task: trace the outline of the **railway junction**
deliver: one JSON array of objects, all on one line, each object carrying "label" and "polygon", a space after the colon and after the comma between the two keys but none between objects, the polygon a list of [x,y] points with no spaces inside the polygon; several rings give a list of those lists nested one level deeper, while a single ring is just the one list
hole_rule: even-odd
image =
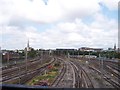
[{"label": "railway junction", "polygon": [[2,76],[1,83],[7,85],[7,84],[18,85],[25,85],[26,87],[33,86],[42,86],[56,88],[120,88],[119,79],[120,75],[120,71],[118,66],[119,62],[114,62],[110,60],[102,60],[95,58],[86,58],[62,56],[57,56],[53,55],[55,56],[50,56],[39,58],[41,57],[32,60],[28,60],[26,65],[26,62],[18,63],[20,64],[15,64],[7,68],[2,68]]}]

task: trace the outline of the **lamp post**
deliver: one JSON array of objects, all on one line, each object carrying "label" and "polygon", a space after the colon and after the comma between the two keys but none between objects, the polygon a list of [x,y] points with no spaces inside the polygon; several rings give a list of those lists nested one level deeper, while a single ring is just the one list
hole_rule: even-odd
[{"label": "lamp post", "polygon": [[101,54],[99,54],[99,62],[101,74],[101,79],[102,87],[104,87],[103,76],[103,58],[101,58]]},{"label": "lamp post", "polygon": [[49,50],[49,56],[51,56],[51,50]]},{"label": "lamp post", "polygon": [[73,52],[72,56],[74,59],[74,49]]},{"label": "lamp post", "polygon": [[79,57],[79,49],[78,51],[78,59]]},{"label": "lamp post", "polygon": [[67,52],[68,54],[68,58],[70,58],[70,56],[69,52]]},{"label": "lamp post", "polygon": [[88,63],[90,66],[90,50],[89,53],[89,63]]},{"label": "lamp post", "polygon": [[26,75],[27,73],[28,68],[27,65],[28,53],[29,50],[30,52],[29,42],[29,38],[28,41],[27,46],[25,50],[25,55],[26,67]]},{"label": "lamp post", "polygon": [[26,47],[25,57],[26,65],[26,75],[27,73],[27,58],[28,54],[27,49]]},{"label": "lamp post", "polygon": [[7,65],[9,65],[9,52],[7,52]]},{"label": "lamp post", "polygon": [[25,55],[26,67],[26,75],[27,73],[27,69],[28,69],[27,65],[27,61],[28,57],[27,59],[28,55],[28,48],[30,47],[27,47],[26,50]]},{"label": "lamp post", "polygon": [[0,63],[0,67],[2,67],[2,51],[0,46],[0,60],[1,58]]},{"label": "lamp post", "polygon": [[101,60],[101,55],[99,53],[99,69],[101,66],[100,67],[101,62],[100,64]]},{"label": "lamp post", "polygon": [[21,83],[20,80],[21,82],[20,73],[20,67],[18,67],[19,71],[18,74],[19,72],[19,85]]},{"label": "lamp post", "polygon": [[101,60],[101,74],[102,86],[104,86],[103,81],[103,57]]},{"label": "lamp post", "polygon": [[40,58],[42,58],[42,49],[40,52]]}]

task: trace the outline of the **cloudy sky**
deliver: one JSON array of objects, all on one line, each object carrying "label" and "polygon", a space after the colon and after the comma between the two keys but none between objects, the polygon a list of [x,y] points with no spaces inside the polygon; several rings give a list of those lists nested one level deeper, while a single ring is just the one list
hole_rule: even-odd
[{"label": "cloudy sky", "polygon": [[117,45],[118,41],[118,14],[117,16],[118,12],[117,13],[118,7],[118,1],[120,0],[0,0],[0,37],[1,35],[0,46],[4,49],[23,49],[26,45],[28,38],[30,42],[30,46],[37,49],[38,48],[52,49],[57,48],[77,48],[85,46],[86,47],[104,48],[105,49],[109,47],[113,47],[116,42]]}]

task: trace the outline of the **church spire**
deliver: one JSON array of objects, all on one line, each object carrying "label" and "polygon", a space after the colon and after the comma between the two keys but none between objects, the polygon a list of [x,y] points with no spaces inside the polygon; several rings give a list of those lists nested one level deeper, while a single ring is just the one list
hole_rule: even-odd
[{"label": "church spire", "polygon": [[116,42],[114,45],[114,50],[116,50]]},{"label": "church spire", "polygon": [[27,46],[29,49],[29,38],[28,40]]},{"label": "church spire", "polygon": [[27,47],[27,51],[30,51],[29,43],[29,39],[28,38]]}]

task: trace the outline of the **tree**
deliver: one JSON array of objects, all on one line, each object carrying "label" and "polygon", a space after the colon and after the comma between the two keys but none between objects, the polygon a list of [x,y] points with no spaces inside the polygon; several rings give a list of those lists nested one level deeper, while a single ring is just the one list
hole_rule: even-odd
[{"label": "tree", "polygon": [[37,56],[37,51],[35,51],[32,47],[31,51],[28,52],[28,58],[33,58]]}]

